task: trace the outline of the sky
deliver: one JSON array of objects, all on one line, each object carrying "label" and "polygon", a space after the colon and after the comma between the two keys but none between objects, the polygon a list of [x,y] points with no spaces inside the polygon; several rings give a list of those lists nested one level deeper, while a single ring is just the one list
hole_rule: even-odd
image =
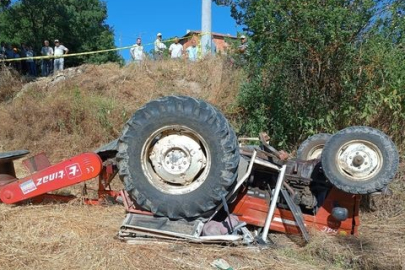
[{"label": "sky", "polygon": [[[201,30],[201,11],[202,1],[200,0],[136,0],[106,0],[108,11],[108,17],[106,23],[113,28],[115,36],[115,42],[117,47],[123,47],[132,45],[136,43],[136,38],[141,36],[144,50],[148,52],[153,48],[152,44],[156,38],[157,33],[162,33],[164,40],[176,36],[185,36],[187,30]],[[241,27],[237,27],[235,20],[231,17],[230,8],[219,6],[212,2],[212,32],[234,35],[241,31]],[[120,51],[125,60],[129,60],[130,56],[128,49]]]}]

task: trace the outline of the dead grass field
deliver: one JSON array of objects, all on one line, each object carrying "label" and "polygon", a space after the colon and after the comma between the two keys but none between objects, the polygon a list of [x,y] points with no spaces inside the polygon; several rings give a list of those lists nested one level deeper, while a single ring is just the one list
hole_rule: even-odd
[{"label": "dead grass field", "polygon": [[[279,234],[270,235],[277,245],[270,248],[189,244],[180,242],[148,242],[131,245],[116,240],[116,235],[125,214],[122,206],[85,206],[79,199],[67,204],[27,205],[14,206],[0,204],[0,269],[214,269],[210,264],[216,259],[223,258],[235,269],[405,269],[405,167],[402,162],[400,172],[391,186],[394,196],[376,199],[377,212],[362,211],[359,237],[334,237],[312,232],[312,240],[307,246],[301,246],[299,239]],[[134,111],[151,99],[170,94],[183,94],[205,99],[217,106],[231,119],[237,112],[235,97],[243,75],[240,71],[231,69],[222,60],[207,60],[200,63],[183,65],[179,62],[146,63],[141,66],[130,65],[123,68],[110,64],[98,66],[88,65],[65,71],[63,75],[40,79],[28,84],[12,74],[0,77],[0,151],[8,151],[27,148],[33,154],[45,151],[53,163],[85,151],[91,151],[118,136],[124,123]],[[80,195],[82,184],[66,190],[74,195]],[[18,177],[26,176],[21,166],[17,164]],[[89,186],[95,185],[95,179]],[[116,185],[121,185],[116,178]]]}]

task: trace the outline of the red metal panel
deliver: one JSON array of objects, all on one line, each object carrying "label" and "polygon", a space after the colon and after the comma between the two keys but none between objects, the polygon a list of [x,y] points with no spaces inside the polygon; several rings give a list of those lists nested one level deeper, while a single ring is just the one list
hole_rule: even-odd
[{"label": "red metal panel", "polygon": [[32,173],[43,170],[44,169],[51,166],[51,165],[48,159],[45,154],[43,152],[36,155],[26,159],[22,161],[23,164],[27,169],[30,173]]},{"label": "red metal panel", "polygon": [[52,191],[79,183],[93,178],[99,175],[102,168],[102,162],[99,156],[94,153],[84,153],[35,173],[20,180],[9,184],[2,187],[0,191],[0,200],[5,203],[10,204],[22,201]]},{"label": "red metal panel", "polygon": [[[305,226],[310,227],[332,234],[357,234],[357,229],[359,225],[358,211],[360,202],[360,196],[346,193],[335,188],[332,188],[323,204],[318,211],[316,215],[303,214]],[[266,219],[269,208],[269,202],[263,199],[250,196],[245,193],[241,193],[232,208],[234,214],[238,216],[240,220],[256,226],[263,227]],[[292,214],[289,210],[280,209],[276,209],[273,220],[270,226],[270,230],[286,233],[301,233]],[[333,218],[331,214],[332,208],[337,206],[347,208],[349,212],[348,219],[341,222]]]}]

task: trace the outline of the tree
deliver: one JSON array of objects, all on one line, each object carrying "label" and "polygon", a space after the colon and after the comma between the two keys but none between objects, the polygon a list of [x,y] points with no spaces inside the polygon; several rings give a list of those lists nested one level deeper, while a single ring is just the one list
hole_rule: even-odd
[{"label": "tree", "polygon": [[244,109],[242,133],[255,133],[267,128],[274,140],[284,145],[296,142],[306,135],[318,132],[333,132],[348,125],[359,124],[367,124],[380,127],[399,137],[402,130],[392,130],[393,119],[388,121],[379,112],[383,111],[392,115],[399,109],[397,124],[405,123],[405,109],[400,103],[405,91],[403,77],[404,57],[403,48],[405,24],[403,14],[405,7],[404,1],[344,0],[282,0],[237,0],[230,3],[232,14],[239,24],[244,25],[250,37],[248,64],[246,69],[249,79],[241,88],[239,100],[240,106]]},{"label": "tree", "polygon": [[[53,39],[58,39],[67,47],[71,53],[93,51],[114,48],[114,40],[113,31],[105,22],[107,15],[107,9],[104,1],[94,0],[88,0],[84,1],[76,0],[69,0],[63,1],[49,0],[45,1],[39,0],[19,0],[0,13],[0,26],[2,30],[0,36],[1,40],[17,44],[22,42],[32,44],[36,51],[39,52],[44,40],[47,39],[52,43]],[[111,61],[116,62],[123,61],[115,51],[106,53],[87,56],[75,57],[70,57],[66,58],[67,65],[79,65],[86,62],[97,63],[101,63]]]}]

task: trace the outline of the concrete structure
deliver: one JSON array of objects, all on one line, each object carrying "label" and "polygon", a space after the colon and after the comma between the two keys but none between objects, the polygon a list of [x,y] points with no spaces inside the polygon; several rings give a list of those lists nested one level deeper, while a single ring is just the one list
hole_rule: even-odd
[{"label": "concrete structure", "polygon": [[202,31],[201,40],[202,56],[206,56],[208,54],[215,51],[211,49],[212,45],[212,37],[210,34],[212,31],[211,27],[212,21],[211,16],[212,18],[212,12],[211,8],[212,4],[212,0],[202,0],[202,18],[201,29]]}]

